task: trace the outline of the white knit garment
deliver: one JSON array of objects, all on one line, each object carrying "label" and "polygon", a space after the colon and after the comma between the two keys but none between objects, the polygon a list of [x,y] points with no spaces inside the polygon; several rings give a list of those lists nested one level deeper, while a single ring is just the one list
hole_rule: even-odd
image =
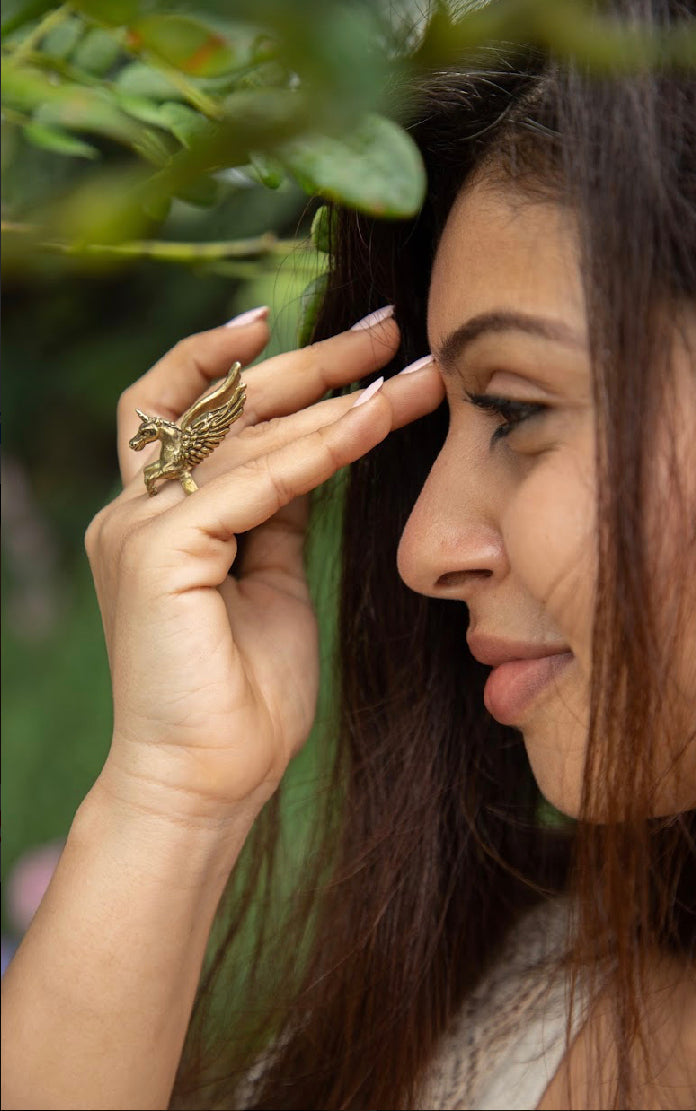
[{"label": "white knit garment", "polygon": [[[562,1061],[566,1045],[566,1027],[569,1003],[567,983],[558,966],[567,942],[568,904],[560,899],[533,909],[523,919],[507,941],[498,961],[465,1001],[450,1031],[443,1039],[426,1075],[418,1105],[428,1111],[534,1111]],[[585,1006],[580,992],[573,1003],[573,1035],[580,1027]]]}]

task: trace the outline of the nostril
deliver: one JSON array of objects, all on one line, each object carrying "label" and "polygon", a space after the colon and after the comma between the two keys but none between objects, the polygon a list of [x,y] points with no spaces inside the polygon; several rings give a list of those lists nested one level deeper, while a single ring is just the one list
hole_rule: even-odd
[{"label": "nostril", "polygon": [[481,579],[490,578],[493,573],[491,569],[482,569],[460,570],[444,573],[438,577],[436,585],[443,588],[449,589],[453,587],[459,587],[467,583]]}]

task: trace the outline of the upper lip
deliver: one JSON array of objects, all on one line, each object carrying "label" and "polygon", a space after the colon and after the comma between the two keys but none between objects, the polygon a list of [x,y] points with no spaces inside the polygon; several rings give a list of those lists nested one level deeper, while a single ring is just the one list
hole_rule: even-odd
[{"label": "upper lip", "polygon": [[567,645],[517,642],[500,639],[482,634],[467,634],[467,642],[473,656],[481,663],[495,667],[514,660],[538,659],[553,655],[571,652]]}]

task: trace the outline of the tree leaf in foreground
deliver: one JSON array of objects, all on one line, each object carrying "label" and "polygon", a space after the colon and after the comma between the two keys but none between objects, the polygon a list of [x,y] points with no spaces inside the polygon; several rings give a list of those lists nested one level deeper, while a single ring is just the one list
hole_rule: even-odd
[{"label": "tree leaf in foreground", "polygon": [[27,140],[37,147],[67,156],[95,159],[100,157],[99,151],[91,145],[56,127],[32,120],[25,125],[22,130]]},{"label": "tree leaf in foreground", "polygon": [[373,215],[395,218],[405,218],[415,215],[422,202],[426,186],[425,173],[419,152],[409,135],[395,123],[381,116],[370,114],[351,132],[339,137],[314,134],[304,135],[281,146],[274,153],[307,193],[317,193]]}]

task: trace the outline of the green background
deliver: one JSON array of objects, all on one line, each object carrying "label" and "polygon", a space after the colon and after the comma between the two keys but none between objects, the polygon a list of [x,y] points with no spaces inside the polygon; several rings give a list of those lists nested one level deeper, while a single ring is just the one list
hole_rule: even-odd
[{"label": "green background", "polygon": [[[110,683],[100,619],[83,544],[84,532],[94,513],[119,490],[115,443],[115,408],[120,392],[182,336],[217,325],[258,303],[271,305],[271,341],[264,355],[296,347],[300,296],[308,281],[306,262],[291,255],[244,283],[213,273],[152,262],[128,264],[115,271],[70,274],[52,260],[41,274],[9,277],[4,290],[3,597],[3,878],[26,849],[65,835],[76,808],[98,773],[108,750],[111,728]],[[294,186],[273,194],[259,186],[248,190],[242,210],[205,217],[181,203],[177,213],[181,238],[246,235],[272,227],[295,234],[308,232],[307,198]]]}]

